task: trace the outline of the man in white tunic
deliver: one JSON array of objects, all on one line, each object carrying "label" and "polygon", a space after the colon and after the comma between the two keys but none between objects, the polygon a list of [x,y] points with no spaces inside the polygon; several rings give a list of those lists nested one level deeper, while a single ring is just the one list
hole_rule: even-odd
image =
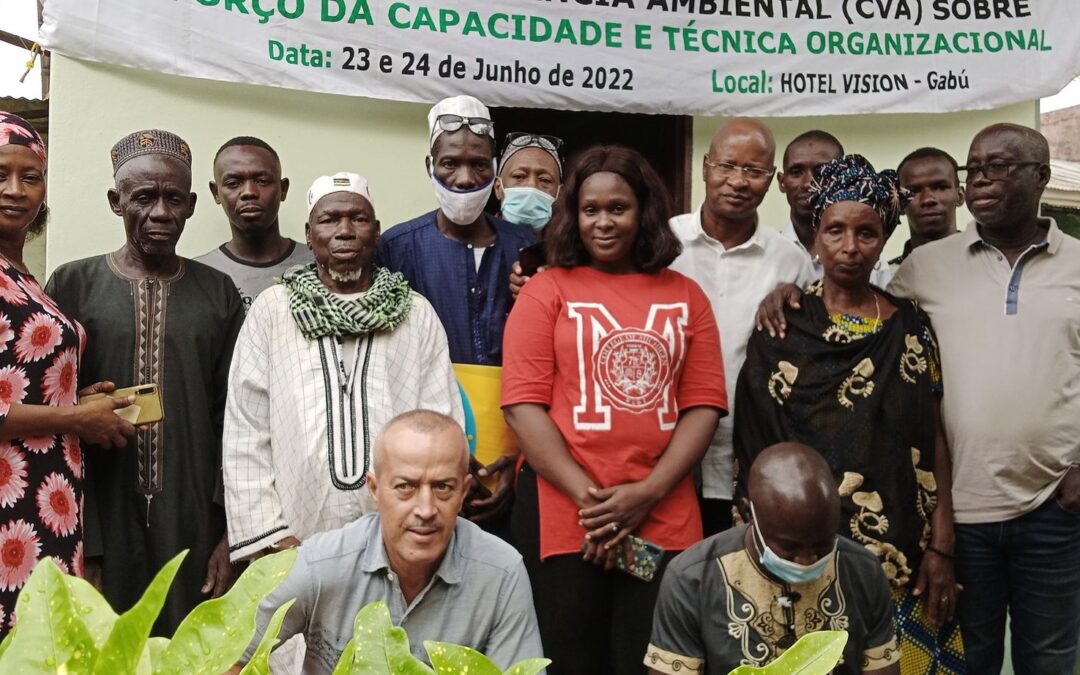
[{"label": "man in white tunic", "polygon": [[225,421],[223,457],[230,552],[233,561],[292,546],[316,533],[340,527],[374,509],[364,481],[372,468],[374,439],[385,423],[400,413],[417,408],[433,409],[463,421],[461,401],[449,357],[445,333],[430,303],[411,290],[402,276],[371,265],[380,231],[366,179],[350,172],[317,178],[308,192],[307,241],[316,262],[290,269],[279,284],[264,291],[252,305],[238,339],[230,374]]}]

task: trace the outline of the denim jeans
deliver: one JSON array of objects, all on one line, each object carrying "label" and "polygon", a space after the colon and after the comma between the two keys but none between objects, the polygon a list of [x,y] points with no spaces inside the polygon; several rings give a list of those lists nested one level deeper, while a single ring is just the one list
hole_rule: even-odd
[{"label": "denim jeans", "polygon": [[1007,609],[1011,620],[1011,646],[1013,669],[1016,675],[1072,675],[1076,661],[1078,636],[1080,632],[1080,516],[1064,510],[1052,496],[1035,511],[1015,519],[997,523],[956,525],[956,577],[964,588],[959,601],[959,617],[968,669],[972,675],[998,675],[1002,667]]}]

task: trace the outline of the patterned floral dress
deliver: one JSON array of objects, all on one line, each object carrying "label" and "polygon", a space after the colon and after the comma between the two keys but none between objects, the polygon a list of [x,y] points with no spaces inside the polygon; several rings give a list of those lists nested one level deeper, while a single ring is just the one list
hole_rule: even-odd
[{"label": "patterned floral dress", "polygon": [[[49,555],[63,571],[82,576],[83,564],[82,484],[83,468],[79,438],[73,434],[53,435],[0,441],[0,639],[14,626],[16,598],[37,560]],[[86,342],[81,325],[66,318],[33,276],[19,272],[6,260],[0,257],[0,426],[13,404],[73,406],[77,403],[78,366]]]}]

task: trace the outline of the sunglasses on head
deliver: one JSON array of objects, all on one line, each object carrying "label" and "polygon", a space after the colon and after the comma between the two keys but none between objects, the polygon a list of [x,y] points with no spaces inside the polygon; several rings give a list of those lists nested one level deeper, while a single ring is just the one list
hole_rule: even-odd
[{"label": "sunglasses on head", "polygon": [[504,141],[503,152],[512,147],[540,147],[561,154],[561,149],[563,145],[563,140],[556,136],[540,134],[535,134],[527,132],[510,132],[506,137]]},{"label": "sunglasses on head", "polygon": [[436,129],[431,130],[433,138],[437,129],[450,133],[456,132],[464,126],[468,126],[469,130],[478,135],[483,136],[492,136],[493,124],[491,120],[483,117],[466,117],[454,114],[441,114],[436,117],[435,124]]}]

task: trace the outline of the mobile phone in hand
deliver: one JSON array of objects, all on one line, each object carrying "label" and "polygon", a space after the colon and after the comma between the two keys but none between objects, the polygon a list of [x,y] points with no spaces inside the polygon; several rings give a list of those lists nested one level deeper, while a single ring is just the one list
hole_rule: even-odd
[{"label": "mobile phone in hand", "polygon": [[543,242],[538,242],[520,249],[518,260],[522,269],[522,275],[531,277],[536,274],[540,266],[545,265],[545,252]]}]

